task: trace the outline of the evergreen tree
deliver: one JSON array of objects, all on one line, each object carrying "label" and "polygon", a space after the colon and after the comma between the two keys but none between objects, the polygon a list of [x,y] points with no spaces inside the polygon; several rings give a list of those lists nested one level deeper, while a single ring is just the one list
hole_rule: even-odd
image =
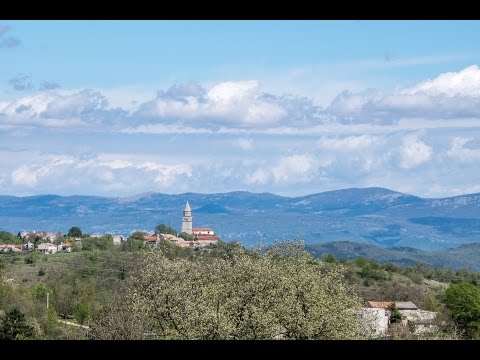
[{"label": "evergreen tree", "polygon": [[388,309],[390,312],[390,321],[392,324],[395,323],[400,323],[404,318],[396,306],[395,302],[391,302],[393,303],[388,307]]},{"label": "evergreen tree", "polygon": [[27,324],[24,314],[16,308],[6,313],[5,317],[1,323],[0,328],[0,340],[14,340],[26,338],[33,335],[33,331],[32,327]]}]

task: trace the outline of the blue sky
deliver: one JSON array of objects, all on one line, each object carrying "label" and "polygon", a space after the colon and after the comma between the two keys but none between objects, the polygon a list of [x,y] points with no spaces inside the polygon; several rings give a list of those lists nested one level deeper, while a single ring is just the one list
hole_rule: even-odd
[{"label": "blue sky", "polygon": [[187,192],[266,191],[284,195],[298,195],[350,187],[379,186],[426,197],[441,197],[480,191],[480,51],[477,47],[480,21],[6,21],[0,20],[0,194],[25,195],[52,193],[65,195],[86,194],[121,196],[150,191],[173,193]]}]

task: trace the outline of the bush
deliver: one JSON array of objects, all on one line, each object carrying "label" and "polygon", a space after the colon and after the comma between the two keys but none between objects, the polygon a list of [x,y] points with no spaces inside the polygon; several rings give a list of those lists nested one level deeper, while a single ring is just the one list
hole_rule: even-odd
[{"label": "bush", "polygon": [[81,324],[83,324],[87,321],[90,316],[89,310],[87,305],[82,303],[78,304],[77,304],[75,308],[74,315],[75,319]]},{"label": "bush", "polygon": [[51,291],[47,286],[47,285],[42,282],[40,282],[36,284],[30,289],[30,292],[32,296],[33,299],[41,299],[45,297],[46,297],[47,292],[51,292]]},{"label": "bush", "polygon": [[39,260],[40,254],[36,253],[37,252],[33,252],[26,255],[26,256],[24,260],[25,263],[28,264],[33,264],[37,262]]},{"label": "bush", "polygon": [[323,261],[329,263],[336,263],[336,259],[335,259],[334,255],[333,255],[329,253],[325,253],[323,256]]}]

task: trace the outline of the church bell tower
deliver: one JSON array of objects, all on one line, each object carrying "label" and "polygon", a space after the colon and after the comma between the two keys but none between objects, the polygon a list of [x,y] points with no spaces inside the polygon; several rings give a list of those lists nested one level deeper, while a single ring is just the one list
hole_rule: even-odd
[{"label": "church bell tower", "polygon": [[192,234],[192,220],[191,209],[189,204],[187,200],[183,213],[181,232],[186,232],[184,233]]}]

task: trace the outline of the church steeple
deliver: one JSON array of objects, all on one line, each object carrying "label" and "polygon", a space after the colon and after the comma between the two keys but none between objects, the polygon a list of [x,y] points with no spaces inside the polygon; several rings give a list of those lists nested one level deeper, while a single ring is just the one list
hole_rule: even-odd
[{"label": "church steeple", "polygon": [[[191,210],[188,200],[187,200],[184,211],[184,213],[187,212],[191,212]],[[191,215],[190,213],[189,217]]]},{"label": "church steeple", "polygon": [[184,233],[192,234],[192,220],[191,209],[188,200],[187,200],[183,213],[182,223],[181,232],[186,232]]}]

